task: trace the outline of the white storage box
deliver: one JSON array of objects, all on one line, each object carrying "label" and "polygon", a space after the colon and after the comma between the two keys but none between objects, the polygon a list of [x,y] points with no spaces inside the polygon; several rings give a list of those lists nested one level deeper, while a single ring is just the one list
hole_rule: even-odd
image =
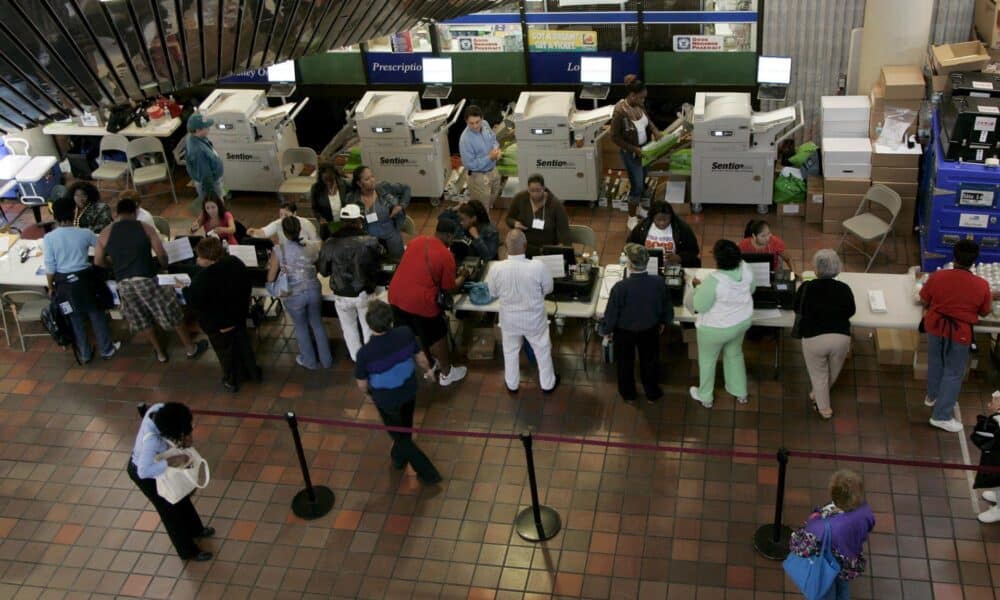
[{"label": "white storage box", "polygon": [[870,179],[872,148],[870,140],[866,137],[843,138],[823,137],[822,142],[822,149],[824,177],[844,179]]},{"label": "white storage box", "polygon": [[823,170],[825,177],[844,179],[870,180],[872,168],[870,164],[849,163],[828,163],[824,161]]},{"label": "white storage box", "polygon": [[870,110],[870,101],[868,96],[822,96],[821,101],[822,123],[822,133],[824,137],[867,137],[869,128]]}]

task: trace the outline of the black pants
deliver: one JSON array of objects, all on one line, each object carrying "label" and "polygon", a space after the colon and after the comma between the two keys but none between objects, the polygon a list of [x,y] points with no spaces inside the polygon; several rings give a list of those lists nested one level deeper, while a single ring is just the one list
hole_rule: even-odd
[{"label": "black pants", "polygon": [[225,333],[217,332],[208,334],[209,340],[220,361],[223,373],[223,381],[237,387],[244,380],[260,378],[260,370],[255,361],[255,356],[246,327],[237,327],[231,331]]},{"label": "black pants", "polygon": [[[389,434],[394,442],[391,452],[392,461],[397,468],[403,468],[408,463],[413,466],[414,470],[421,479],[437,480],[440,475],[437,470],[428,458],[413,441],[411,433],[390,431]],[[405,427],[412,427],[415,404],[415,400],[412,399],[399,406],[391,409],[377,408],[384,424],[388,426]]]},{"label": "black pants", "polygon": [[648,400],[658,400],[662,395],[659,385],[659,325],[649,329],[638,332],[616,329],[613,336],[614,356],[617,368],[617,376],[618,390],[623,399],[630,401],[636,399],[635,370],[635,355],[638,350],[640,377]]},{"label": "black pants", "polygon": [[168,535],[181,559],[191,559],[201,552],[193,538],[201,534],[204,529],[204,525],[191,501],[190,495],[175,504],[171,504],[157,493],[155,479],[141,479],[138,475],[136,467],[130,460],[127,469],[128,476],[151,502],[159,514]]}]

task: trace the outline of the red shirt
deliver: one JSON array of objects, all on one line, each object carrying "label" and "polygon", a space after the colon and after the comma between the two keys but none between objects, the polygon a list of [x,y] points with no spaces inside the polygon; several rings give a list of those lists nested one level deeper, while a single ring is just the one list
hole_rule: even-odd
[{"label": "red shirt", "polygon": [[440,314],[441,310],[436,301],[438,289],[451,289],[455,286],[456,266],[453,254],[438,238],[429,236],[420,236],[411,240],[406,249],[390,283],[388,291],[389,303],[409,313],[430,318]]},{"label": "red shirt", "polygon": [[[952,341],[964,344],[972,344],[972,325],[978,322],[980,316],[990,314],[992,307],[990,286],[985,280],[966,270],[956,269],[940,270],[932,274],[920,292],[921,299],[928,308],[924,319],[925,329],[930,334],[942,337],[950,337]],[[941,315],[946,315],[955,321],[955,326],[950,326],[948,321]]]},{"label": "red shirt", "polygon": [[748,254],[772,254],[774,257],[773,269],[780,269],[782,265],[780,257],[785,251],[786,247],[783,241],[776,235],[772,234],[765,248],[757,248],[750,237],[742,239],[738,245],[741,253]]},{"label": "red shirt", "polygon": [[[219,220],[218,226],[229,228],[235,226],[235,220],[232,213],[227,211]],[[220,239],[225,241],[231,245],[237,245],[238,243],[234,233],[226,233],[216,232]],[[209,227],[209,222],[203,215],[199,217],[199,222],[204,230],[206,236],[211,230]]]}]

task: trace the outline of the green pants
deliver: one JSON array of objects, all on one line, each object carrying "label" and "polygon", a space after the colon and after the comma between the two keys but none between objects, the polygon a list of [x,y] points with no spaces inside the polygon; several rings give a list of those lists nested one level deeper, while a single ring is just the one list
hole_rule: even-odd
[{"label": "green pants", "polygon": [[699,389],[699,397],[703,403],[711,403],[713,399],[715,382],[716,362],[721,351],[726,391],[736,397],[747,397],[747,383],[743,349],[744,336],[752,323],[749,319],[743,323],[725,328],[699,327],[697,331],[700,382]]}]

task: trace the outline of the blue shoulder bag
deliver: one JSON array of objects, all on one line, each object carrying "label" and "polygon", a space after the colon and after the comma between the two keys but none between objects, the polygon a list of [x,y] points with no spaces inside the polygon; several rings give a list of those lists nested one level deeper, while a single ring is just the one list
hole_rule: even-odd
[{"label": "blue shoulder bag", "polygon": [[799,588],[806,600],[822,600],[830,590],[840,572],[841,568],[832,552],[832,534],[829,519],[824,519],[825,525],[825,530],[819,555],[815,555],[807,558],[799,556],[793,553],[786,558],[783,564],[784,570]]}]

